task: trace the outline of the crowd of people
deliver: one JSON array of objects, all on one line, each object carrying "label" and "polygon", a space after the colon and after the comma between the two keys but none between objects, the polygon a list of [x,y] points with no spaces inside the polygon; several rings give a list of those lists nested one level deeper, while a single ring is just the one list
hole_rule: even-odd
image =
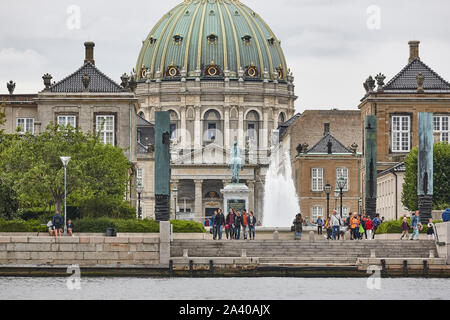
[{"label": "crowd of people", "polygon": [[246,239],[255,240],[256,228],[260,224],[254,215],[253,211],[248,212],[244,209],[240,211],[230,208],[229,212],[226,217],[221,209],[214,211],[214,215],[205,221],[205,226],[210,226],[214,241],[215,240],[222,240],[224,230],[225,231],[226,239],[233,240]]}]

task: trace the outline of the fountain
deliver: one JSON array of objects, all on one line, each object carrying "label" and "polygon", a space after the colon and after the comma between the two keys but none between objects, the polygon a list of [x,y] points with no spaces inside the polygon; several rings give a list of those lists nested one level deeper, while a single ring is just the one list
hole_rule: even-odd
[{"label": "fountain", "polygon": [[264,194],[264,206],[263,227],[282,228],[291,226],[296,214],[300,212],[298,199],[292,176],[292,169],[290,157],[288,151],[284,152],[281,150],[279,142],[279,130],[273,130],[272,135],[271,156],[269,169],[266,178]]}]

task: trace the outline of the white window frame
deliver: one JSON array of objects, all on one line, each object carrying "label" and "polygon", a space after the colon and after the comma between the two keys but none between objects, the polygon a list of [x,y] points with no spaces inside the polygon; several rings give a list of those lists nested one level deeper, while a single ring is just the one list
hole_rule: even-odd
[{"label": "white window frame", "polygon": [[[339,167],[341,168],[336,168],[336,186],[338,185],[337,182],[340,176],[344,176],[342,177],[346,180],[346,184],[344,189],[342,190],[346,192],[349,191],[349,172],[348,168],[344,167]],[[345,172],[345,175],[343,175],[341,174]]]},{"label": "white window frame", "polygon": [[322,217],[323,220],[324,216],[324,207],[319,205],[315,205],[310,209],[312,210],[311,214],[311,218],[312,218],[311,222],[314,223],[317,221],[318,217]]},{"label": "white window frame", "polygon": [[341,216],[340,207],[339,203],[338,206],[338,208],[336,208],[336,211],[339,216],[340,214],[340,216],[342,219],[346,219],[349,215],[349,208],[345,206],[342,207],[343,214]]},{"label": "white window frame", "polygon": [[[73,128],[76,128],[77,123],[76,122],[76,118],[78,118],[74,115],[58,115],[57,117],[57,121],[58,125],[64,126],[68,126],[69,125],[68,120],[69,118],[73,118],[73,126],[71,125]],[[61,119],[64,119],[63,123],[61,123]]]},{"label": "white window frame", "polygon": [[137,185],[139,185],[139,182],[143,187],[144,179],[144,172],[143,168],[138,168],[136,173]]},{"label": "white window frame", "polygon": [[[19,134],[25,134],[28,132],[30,132],[33,136],[34,134],[34,118],[17,118],[16,120],[16,124],[17,128],[21,128],[21,131],[20,129]],[[29,130],[27,130],[27,126],[29,123],[30,121],[31,123],[31,131]],[[23,124],[19,124],[20,121],[23,121]]]},{"label": "white window frame", "polygon": [[[97,115],[96,118],[96,131],[98,134],[101,142],[105,144],[110,144],[114,146],[115,144],[115,116],[113,115]],[[112,121],[112,129],[108,129],[103,126],[104,122],[109,119],[113,120]],[[112,133],[112,138],[110,142],[108,141],[107,136],[108,133]]]},{"label": "white window frame", "polygon": [[[434,132],[438,132],[440,136],[440,142],[449,142],[450,140],[450,116],[448,115],[435,115],[434,118],[433,122],[434,126]],[[446,126],[445,127],[444,122],[446,122]]]},{"label": "white window frame", "polygon": [[324,187],[324,185],[323,181],[324,181],[323,177],[324,169],[322,168],[312,168],[311,171],[311,190],[314,192],[322,192]]},{"label": "white window frame", "polygon": [[[392,152],[397,153],[406,153],[410,152],[411,146],[411,116],[407,115],[393,115],[392,118],[391,130],[392,140]],[[407,129],[405,129],[404,124],[404,120],[407,120]],[[405,143],[406,149],[404,146]]]}]

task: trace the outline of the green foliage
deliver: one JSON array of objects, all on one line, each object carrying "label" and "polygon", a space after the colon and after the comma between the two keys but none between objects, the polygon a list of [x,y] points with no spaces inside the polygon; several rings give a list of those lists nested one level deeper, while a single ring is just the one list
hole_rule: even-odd
[{"label": "green foliage", "polygon": [[64,198],[64,168],[60,159],[61,156],[71,156],[67,171],[67,185],[68,203],[74,205],[96,198],[104,199],[110,197],[116,199],[121,197],[125,194],[128,181],[128,175],[131,165],[120,148],[101,143],[97,137],[91,133],[84,133],[69,126],[65,127],[49,125],[44,132],[36,136],[28,134],[22,136],[16,135],[6,135],[0,142],[0,180],[10,181],[21,207],[45,207],[54,206],[56,212],[61,212],[62,203]]},{"label": "green foliage", "polygon": [[[442,210],[450,206],[450,144],[445,143],[434,144],[433,160],[434,172],[433,177],[434,181],[433,190],[433,210]],[[417,182],[418,160],[418,147],[412,149],[408,156],[405,159],[405,168],[406,166],[405,180],[403,185],[402,200],[403,205],[411,211],[418,210]]]},{"label": "green foliage", "polygon": [[110,197],[103,195],[88,199],[81,200],[78,208],[80,213],[81,217],[86,218],[92,218],[107,217],[111,218],[132,219],[136,217],[136,209],[127,202],[120,198],[114,197]]},{"label": "green foliage", "polygon": [[10,184],[0,179],[0,218],[4,219],[9,220],[16,218],[18,213],[19,205],[16,195],[12,188]]},{"label": "green foliage", "polygon": [[[107,228],[114,228],[116,232],[125,233],[159,233],[159,223],[153,220],[147,219],[142,220],[132,219],[115,219],[105,217],[101,218],[86,218],[74,220],[73,223],[75,228],[74,233],[105,233]],[[10,221],[0,220],[0,232],[37,232],[40,228],[41,232],[48,231],[46,227],[41,225],[43,221],[35,220],[23,221],[25,220]],[[201,223],[189,221],[174,220],[170,222],[174,225],[174,233],[204,233],[205,229]]]}]

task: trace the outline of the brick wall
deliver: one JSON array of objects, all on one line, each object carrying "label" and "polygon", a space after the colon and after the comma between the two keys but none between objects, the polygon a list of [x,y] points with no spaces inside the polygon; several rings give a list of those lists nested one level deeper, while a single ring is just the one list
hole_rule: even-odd
[{"label": "brick wall", "polygon": [[39,265],[47,264],[56,265],[66,265],[77,264],[81,266],[102,265],[148,265],[160,263],[160,239],[152,237],[94,237],[65,237],[56,239],[52,237],[44,236],[40,237],[24,236],[0,236],[0,264]]}]

